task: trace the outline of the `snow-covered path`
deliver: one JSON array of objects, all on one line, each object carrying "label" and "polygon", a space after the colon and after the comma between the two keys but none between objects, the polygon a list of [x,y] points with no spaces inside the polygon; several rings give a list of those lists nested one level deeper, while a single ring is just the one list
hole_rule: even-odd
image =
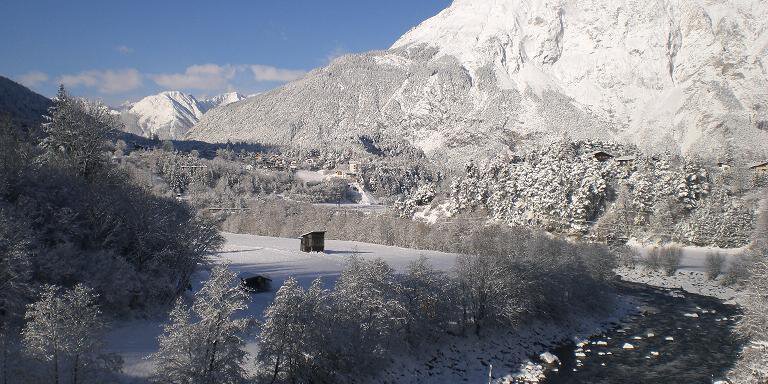
[{"label": "snow-covered path", "polygon": [[[381,258],[399,272],[405,271],[409,263],[423,256],[427,257],[435,268],[447,270],[453,266],[457,255],[433,251],[425,251],[355,242],[331,240],[326,240],[326,253],[304,253],[299,251],[299,239],[279,238],[240,234],[224,233],[226,242],[223,248],[213,259],[214,263],[228,262],[232,270],[245,276],[258,274],[269,276],[272,280],[273,292],[252,295],[252,301],[243,315],[254,316],[260,318],[265,308],[272,302],[275,292],[288,277],[295,277],[303,286],[308,287],[315,278],[324,278],[327,286],[331,287],[343,268],[345,259],[354,254],[366,259]],[[159,316],[155,319],[126,321],[115,324],[107,339],[108,350],[122,355],[125,360],[125,375],[133,377],[147,377],[153,371],[152,363],[145,358],[158,349],[156,338],[162,332],[163,317]],[[205,270],[193,277],[193,291],[197,291],[209,275]],[[248,349],[255,350],[255,344],[251,344]]]}]

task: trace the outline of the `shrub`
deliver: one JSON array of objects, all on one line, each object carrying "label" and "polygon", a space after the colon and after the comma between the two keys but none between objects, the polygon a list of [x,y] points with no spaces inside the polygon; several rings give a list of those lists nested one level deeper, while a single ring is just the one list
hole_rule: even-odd
[{"label": "shrub", "polygon": [[721,281],[722,284],[727,286],[744,284],[750,275],[749,267],[752,263],[749,258],[739,254],[729,265]]},{"label": "shrub", "polygon": [[626,245],[619,245],[611,247],[611,251],[616,255],[617,261],[619,266],[629,268],[633,268],[637,267],[638,262],[641,258],[641,257],[638,251]]},{"label": "shrub", "polygon": [[644,264],[649,268],[655,270],[660,270],[662,265],[661,260],[661,253],[659,247],[655,247],[650,249],[647,254],[644,260]]},{"label": "shrub", "polygon": [[661,248],[660,252],[660,256],[661,266],[663,270],[668,276],[672,276],[676,273],[679,268],[681,264],[682,256],[682,248],[678,246],[666,246]]},{"label": "shrub", "polygon": [[725,256],[718,252],[708,252],[706,256],[705,264],[706,270],[706,274],[708,279],[713,280],[717,278],[722,272],[724,266],[725,260]]}]

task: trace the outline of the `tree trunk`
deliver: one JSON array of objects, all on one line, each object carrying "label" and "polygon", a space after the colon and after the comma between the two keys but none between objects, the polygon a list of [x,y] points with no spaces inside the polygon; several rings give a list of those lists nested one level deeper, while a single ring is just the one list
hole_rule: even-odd
[{"label": "tree trunk", "polygon": [[53,361],[54,369],[54,384],[58,384],[60,383],[59,376],[59,364],[58,351],[54,351],[54,357]]},{"label": "tree trunk", "polygon": [[206,382],[212,384],[216,384],[214,383],[213,382],[213,374],[215,366],[216,355],[217,351],[217,346],[218,340],[213,342],[213,346],[210,355],[208,370],[207,375],[206,373],[207,378]]},{"label": "tree trunk", "polygon": [[276,360],[273,372],[273,376],[271,381],[270,384],[274,384],[274,381],[275,383],[279,371],[279,367],[281,362],[281,358],[282,354],[281,354],[279,355],[278,355]]},{"label": "tree trunk", "polygon": [[0,363],[0,371],[2,371],[2,384],[7,384],[8,382],[7,374],[8,360],[8,342],[6,337],[4,334],[0,334],[0,343],[2,343],[2,360]]},{"label": "tree trunk", "polygon": [[79,359],[79,354],[75,354],[74,358],[73,369],[73,380],[72,384],[76,384],[78,383],[78,379]]}]

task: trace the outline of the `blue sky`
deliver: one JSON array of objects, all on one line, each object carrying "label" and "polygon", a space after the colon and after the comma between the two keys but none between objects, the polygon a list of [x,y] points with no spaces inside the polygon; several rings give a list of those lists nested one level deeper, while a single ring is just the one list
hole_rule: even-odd
[{"label": "blue sky", "polygon": [[178,89],[198,95],[212,95],[229,90],[251,93],[271,88],[302,75],[304,71],[324,65],[332,58],[341,54],[387,48],[404,32],[449,5],[451,0],[335,0],[331,1],[305,0],[200,1],[24,0],[2,0],[0,4],[0,74],[21,82],[34,90],[49,96],[53,94],[59,82],[65,83],[74,94],[97,98],[113,104],[169,89]]}]

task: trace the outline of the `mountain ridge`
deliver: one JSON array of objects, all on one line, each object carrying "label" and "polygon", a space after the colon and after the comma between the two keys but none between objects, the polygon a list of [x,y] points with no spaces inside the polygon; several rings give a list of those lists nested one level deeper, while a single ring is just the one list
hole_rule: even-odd
[{"label": "mountain ridge", "polygon": [[180,91],[165,91],[154,95],[147,96],[136,102],[123,104],[118,110],[126,131],[132,133],[147,137],[157,136],[162,139],[176,139],[184,137],[187,131],[207,112],[217,107],[244,100],[246,97],[236,92],[229,92],[205,99],[198,99],[194,96]]},{"label": "mountain ridge", "polygon": [[4,115],[8,116],[11,120],[20,124],[27,129],[31,129],[43,122],[43,116],[47,114],[48,110],[52,103],[51,100],[8,78],[0,76],[0,116]]},{"label": "mountain ridge", "polygon": [[700,3],[692,0],[654,4],[599,1],[547,0],[499,1],[455,0],[451,6],[404,34],[389,50],[344,56],[296,81],[236,105],[220,108],[203,117],[188,133],[191,138],[212,141],[257,141],[262,143],[306,147],[355,142],[358,135],[382,134],[404,139],[436,159],[459,164],[471,157],[489,156],[522,143],[564,135],[634,143],[648,151],[671,151],[707,156],[730,151],[753,157],[768,157],[768,104],[766,66],[768,59],[768,6],[758,1],[734,0]]}]

